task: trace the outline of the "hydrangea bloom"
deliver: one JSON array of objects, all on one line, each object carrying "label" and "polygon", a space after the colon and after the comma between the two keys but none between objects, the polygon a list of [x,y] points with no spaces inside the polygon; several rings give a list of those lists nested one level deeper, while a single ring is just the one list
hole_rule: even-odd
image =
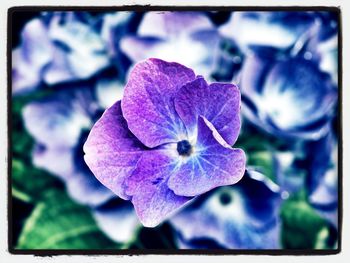
[{"label": "hydrangea bloom", "polygon": [[171,63],[156,59],[149,59],[136,65],[131,72],[122,100],[117,102],[105,112],[99,121],[94,125],[84,146],[85,161],[98,179],[120,197],[131,201],[142,224],[148,227],[154,227],[167,218],[193,198],[218,186],[235,184],[243,177],[245,166],[245,155],[242,150],[231,148],[238,136],[240,128],[240,92],[234,84],[213,83],[208,85],[202,76],[196,76],[192,70],[178,63]]},{"label": "hydrangea bloom", "polygon": [[215,248],[238,249],[275,249],[280,248],[280,243],[279,239],[280,235],[279,209],[282,200],[279,187],[261,173],[253,170],[247,170],[246,174],[241,181],[234,185],[221,187],[202,196],[194,200],[192,204],[170,219],[170,222],[178,234],[178,241],[180,248]]},{"label": "hydrangea bloom", "polygon": [[58,91],[57,90],[51,95],[40,100],[34,101],[26,105],[23,110],[23,118],[25,126],[30,135],[35,139],[35,146],[32,155],[32,160],[34,165],[47,171],[61,179],[65,184],[69,195],[77,202],[91,207],[94,216],[98,224],[105,232],[109,237],[118,242],[126,242],[131,239],[139,223],[132,207],[129,203],[115,197],[113,193],[99,182],[93,175],[86,165],[83,159],[83,145],[94,120],[101,115],[99,107],[93,97],[93,90],[88,86],[77,87],[76,85],[70,85],[65,89]]},{"label": "hydrangea bloom", "polygon": [[309,34],[318,29],[315,16],[311,13],[307,12],[295,12],[273,11],[243,12],[238,12],[233,13],[227,23],[220,27],[220,33],[226,37],[233,39],[240,47],[244,52],[253,51],[257,51],[263,47],[276,50],[290,50],[300,38]]},{"label": "hydrangea bloom", "polygon": [[151,57],[163,59],[169,61],[176,61],[199,72],[207,79],[212,71],[215,56],[218,51],[220,38],[216,28],[206,15],[198,12],[183,12],[149,12],[145,14],[138,28],[137,35],[131,35],[124,37],[120,42],[120,48],[134,63],[145,59]]},{"label": "hydrangea bloom", "polygon": [[12,58],[12,74],[13,78],[12,85],[14,94],[33,90],[42,82],[51,85],[63,82],[85,79],[88,78],[109,64],[109,59],[105,44],[97,31],[93,27],[94,21],[87,19],[83,19],[84,13],[66,12],[55,12],[52,14],[44,14],[40,17],[33,19],[25,25],[24,29],[21,34],[21,44],[13,51]]},{"label": "hydrangea bloom", "polygon": [[328,133],[331,127],[331,120],[335,112],[335,105],[337,101],[337,90],[330,78],[329,75],[321,71],[316,64],[311,61],[299,56],[292,57],[285,60],[272,59],[269,57],[254,55],[246,58],[242,70],[240,84],[242,90],[244,105],[243,112],[247,118],[262,129],[278,136],[283,136],[316,140]]}]

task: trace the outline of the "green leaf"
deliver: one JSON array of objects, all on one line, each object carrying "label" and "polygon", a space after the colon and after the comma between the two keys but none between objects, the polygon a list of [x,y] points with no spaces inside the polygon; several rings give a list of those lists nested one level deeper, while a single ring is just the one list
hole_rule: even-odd
[{"label": "green leaf", "polygon": [[266,132],[261,129],[254,126],[248,122],[244,121],[237,141],[234,146],[236,148],[242,148],[244,151],[249,153],[257,151],[276,150],[281,150],[290,149],[291,141],[284,139],[278,138]]},{"label": "green leaf", "polygon": [[55,190],[55,191],[46,192],[46,197],[44,201],[38,203],[26,221],[17,245],[17,249],[106,249],[119,248],[119,245],[113,242],[100,231],[87,207],[79,205],[70,200],[68,196],[64,192]]},{"label": "green leaf", "polygon": [[54,177],[50,174],[45,172],[30,165],[27,165],[23,162],[17,159],[12,159],[12,194],[23,201],[30,202],[36,202],[40,200],[45,197],[45,192],[49,189],[63,189],[63,185],[58,179]]},{"label": "green leaf", "polygon": [[281,216],[283,225],[282,229],[282,243],[284,248],[293,249],[312,249],[316,247],[317,239],[319,239],[319,234],[321,230],[328,226],[326,221],[319,216],[308,203],[304,202],[306,201],[295,199],[297,200],[290,200],[284,203],[283,207],[282,205]]},{"label": "green leaf", "polygon": [[260,151],[256,152],[253,152],[248,155],[248,160],[247,162],[248,166],[252,166],[255,167],[272,180],[275,180],[276,176],[275,171],[275,160],[274,160],[272,152],[268,151]]}]

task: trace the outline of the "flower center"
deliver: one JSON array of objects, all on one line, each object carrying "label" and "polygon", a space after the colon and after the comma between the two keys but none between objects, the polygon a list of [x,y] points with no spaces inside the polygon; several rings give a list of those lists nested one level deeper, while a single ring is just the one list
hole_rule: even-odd
[{"label": "flower center", "polygon": [[227,205],[233,201],[231,195],[229,193],[223,192],[225,193],[221,193],[219,197],[220,203],[225,206]]},{"label": "flower center", "polygon": [[179,154],[185,156],[189,156],[192,152],[192,147],[188,140],[182,140],[177,143],[177,150]]}]

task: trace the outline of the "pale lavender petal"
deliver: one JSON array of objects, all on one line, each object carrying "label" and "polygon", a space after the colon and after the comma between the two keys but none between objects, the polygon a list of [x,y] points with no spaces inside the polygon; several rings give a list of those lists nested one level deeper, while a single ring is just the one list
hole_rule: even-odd
[{"label": "pale lavender petal", "polygon": [[173,100],[179,89],[186,83],[195,79],[195,73],[190,69],[177,63],[171,63],[156,59],[150,59],[136,65],[131,72],[129,76],[129,80],[125,88],[122,104],[123,115],[127,121],[129,130],[145,145],[152,148],[168,142],[177,142],[187,134],[183,124],[176,112]]},{"label": "pale lavender petal", "polygon": [[239,44],[240,48],[246,51],[246,49],[255,46],[266,46],[280,48],[284,49],[290,47],[309,29],[314,25],[316,26],[315,20],[311,15],[306,12],[267,11],[251,12],[238,11],[233,13],[229,21],[220,27],[220,32],[225,36],[234,39]]},{"label": "pale lavender petal", "polygon": [[144,17],[140,25],[138,30],[138,34],[142,36],[153,36],[161,38],[171,38],[179,36],[181,34],[188,34],[196,31],[210,29],[214,27],[208,17],[200,13],[196,12],[186,12],[183,11],[179,12],[148,12]]},{"label": "pale lavender petal", "polygon": [[119,80],[112,78],[114,79],[102,79],[97,82],[96,87],[96,95],[98,103],[103,109],[106,109],[110,107],[117,101],[121,100],[123,96],[124,86]]},{"label": "pale lavender petal", "polygon": [[115,194],[99,182],[94,175],[90,172],[85,173],[85,171],[80,171],[76,170],[65,179],[66,186],[68,192],[71,197],[79,203],[84,204],[91,206],[97,206],[111,199]]},{"label": "pale lavender petal", "polygon": [[198,136],[196,145],[194,147],[194,153],[190,156],[185,158],[178,170],[170,175],[168,183],[169,188],[173,190],[175,194],[183,196],[195,196],[206,192],[219,186],[235,184],[243,177],[245,169],[245,153],[240,149],[233,149],[225,143],[221,136],[219,135],[211,123],[201,116],[198,118]]},{"label": "pale lavender petal", "polygon": [[41,78],[36,67],[32,67],[30,71],[27,69],[31,67],[22,59],[21,49],[17,49],[12,52],[12,73],[11,77],[12,93],[16,95],[22,93],[34,90],[40,82]]},{"label": "pale lavender petal", "polygon": [[127,37],[123,37],[120,41],[120,47],[124,54],[125,53],[133,62],[137,62],[143,60],[144,60],[149,57],[154,57],[154,55],[160,47],[158,46],[163,43],[165,42],[161,39],[149,37],[125,36]]},{"label": "pale lavender petal", "polygon": [[65,183],[68,192],[71,197],[79,203],[95,206],[105,202],[114,196],[114,193],[100,183],[89,170],[81,170],[77,169],[77,165],[74,158],[74,152],[72,148],[61,148],[57,147],[49,148],[43,148],[43,146],[37,145],[34,150],[33,155],[33,164],[36,166],[49,172],[53,175],[61,179]]},{"label": "pale lavender petal", "polygon": [[136,232],[141,226],[131,203],[129,202],[119,200],[114,201],[111,205],[100,207],[93,210],[92,213],[99,227],[108,237],[117,242],[122,243],[128,242],[132,241],[136,234]]},{"label": "pale lavender petal", "polygon": [[199,115],[204,116],[207,120],[211,122],[219,133],[228,144],[233,145],[237,139],[240,129],[240,117],[239,113],[240,109],[240,93],[238,87],[233,84],[215,83],[208,85],[203,78],[197,78],[197,79],[189,83],[182,87],[175,98],[175,107],[177,112],[185,124],[190,136],[195,134]]},{"label": "pale lavender petal", "polygon": [[42,75],[43,79],[47,84],[52,85],[62,82],[72,81],[72,80],[76,79],[76,77],[72,72],[68,64],[67,56],[66,52],[58,48],[54,48],[54,49],[52,53],[52,60],[49,66],[46,67],[45,70]]},{"label": "pale lavender petal", "polygon": [[45,65],[50,62],[52,54],[52,46],[47,35],[47,29],[40,19],[33,19],[25,25],[21,37],[21,45],[14,50],[12,54],[12,84],[13,92],[16,93],[33,90],[40,82],[42,69]]},{"label": "pale lavender petal", "polygon": [[127,188],[127,194],[132,196],[132,202],[139,218],[143,225],[147,227],[153,227],[159,224],[163,221],[168,218],[187,202],[191,199],[189,198],[175,195],[173,191],[169,189],[166,182],[168,178],[176,169],[177,159],[166,150],[151,150],[146,152],[145,152],[138,162],[137,167],[130,178],[129,177],[126,184]]},{"label": "pale lavender petal", "polygon": [[34,165],[49,172],[54,175],[62,179],[66,179],[68,175],[74,171],[74,165],[72,161],[74,157],[73,156],[73,152],[71,148],[65,147],[60,147],[46,148],[42,145],[35,145],[32,155],[32,161]]},{"label": "pale lavender petal", "polygon": [[94,31],[92,27],[77,20],[73,15],[69,18],[63,21],[61,15],[56,15],[50,20],[49,33],[50,38],[55,44],[55,48],[64,51],[66,55],[66,66],[76,78],[87,78],[105,67],[109,64],[109,59],[104,42],[98,33]]},{"label": "pale lavender petal", "polygon": [[122,115],[120,100],[107,110],[100,119],[93,127],[84,146],[84,150],[85,154],[84,158],[87,164],[98,180],[120,197],[124,199],[129,199],[129,196],[125,194],[123,186],[125,180],[132,172],[144,148],[134,135],[128,130],[126,122]]},{"label": "pale lavender petal", "polygon": [[23,116],[24,124],[28,132],[40,143],[50,147],[56,146],[59,147],[70,147],[75,145],[78,141],[83,128],[88,128],[91,124],[90,117],[83,112],[75,109],[68,95],[64,101],[63,97],[59,99],[50,99],[43,101],[33,102],[25,106],[23,110]]},{"label": "pale lavender petal", "polygon": [[106,48],[108,52],[111,56],[116,56],[119,51],[119,41],[123,36],[123,35],[129,32],[126,26],[130,21],[135,13],[131,12],[122,11],[120,12],[116,12],[104,15],[102,19],[102,25],[100,34],[102,39],[106,44]]}]

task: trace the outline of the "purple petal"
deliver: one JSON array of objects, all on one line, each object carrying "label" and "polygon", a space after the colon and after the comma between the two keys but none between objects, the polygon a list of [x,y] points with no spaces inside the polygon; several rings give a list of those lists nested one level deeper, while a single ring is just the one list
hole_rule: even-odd
[{"label": "purple petal", "polygon": [[166,38],[177,37],[181,34],[189,34],[193,32],[201,30],[212,29],[213,26],[209,18],[204,15],[197,12],[185,12],[148,12],[144,17],[140,25],[138,30],[138,34],[142,36],[152,36],[162,38]]},{"label": "purple petal", "polygon": [[198,136],[194,151],[190,157],[186,157],[178,170],[170,176],[168,183],[169,188],[173,190],[175,194],[183,196],[195,196],[206,192],[214,188],[219,186],[235,184],[241,179],[244,174],[245,168],[245,153],[240,149],[233,149],[224,142],[222,138],[217,132],[211,123],[201,116],[198,118]]},{"label": "purple petal", "polygon": [[188,82],[194,80],[195,75],[192,70],[177,63],[171,63],[156,59],[150,59],[136,65],[130,74],[128,83],[125,88],[124,96],[122,100],[122,105],[123,115],[127,121],[129,130],[145,145],[152,148],[168,142],[176,142],[182,139],[186,134],[184,126],[182,122],[176,113],[173,100],[175,95],[182,86]]},{"label": "purple petal", "polygon": [[218,132],[229,145],[233,145],[237,139],[240,129],[240,117],[239,113],[240,109],[240,93],[237,87],[233,84],[213,83],[208,86],[206,82],[203,78],[197,78],[197,79],[189,83],[182,87],[175,98],[175,107],[177,112],[183,121],[190,135],[195,134],[199,115],[203,116],[212,123]]},{"label": "purple petal", "polygon": [[175,171],[177,160],[166,150],[151,150],[145,152],[138,162],[137,166],[132,175],[128,180],[126,184],[127,188],[127,194],[132,196],[132,202],[139,218],[143,225],[147,227],[154,227],[172,215],[183,205],[191,199],[189,198],[175,195],[173,191],[169,189],[166,182],[168,177]]},{"label": "purple petal", "polygon": [[127,124],[122,115],[120,100],[107,110],[95,125],[94,125],[84,146],[84,150],[85,154],[84,158],[87,164],[98,180],[110,189],[120,197],[124,199],[129,199],[129,196],[125,194],[123,186],[125,179],[130,175],[143,151],[144,147],[128,129]]},{"label": "purple petal", "polygon": [[23,110],[23,116],[24,124],[28,132],[40,143],[50,147],[69,147],[73,146],[78,142],[82,129],[90,126],[91,122],[90,118],[85,112],[75,109],[68,96],[63,100],[64,97],[57,99],[50,99],[43,101],[33,102],[25,106]]},{"label": "purple petal", "polygon": [[92,212],[95,219],[99,227],[108,237],[117,242],[121,243],[130,242],[134,238],[135,232],[139,229],[140,225],[134,210],[130,202],[120,202],[119,198],[118,202],[106,208],[105,207],[97,208]]}]

